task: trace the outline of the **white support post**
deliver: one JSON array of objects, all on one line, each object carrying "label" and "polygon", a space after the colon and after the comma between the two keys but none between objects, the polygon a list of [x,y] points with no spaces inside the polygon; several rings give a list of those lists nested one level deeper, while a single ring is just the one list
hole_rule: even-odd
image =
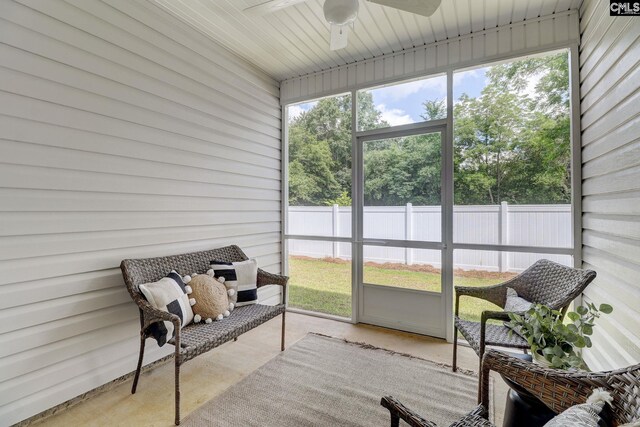
[{"label": "white support post", "polygon": [[[339,205],[335,203],[332,207],[332,237],[339,237]],[[333,243],[333,258],[339,258],[339,242],[335,241]]]},{"label": "white support post", "polygon": [[[499,215],[500,235],[500,245],[509,245],[509,225],[508,206],[507,202],[503,201],[500,205]],[[499,259],[499,272],[505,272],[509,270],[508,253],[503,251],[501,251]]]},{"label": "white support post", "polygon": [[[413,214],[412,203],[407,203],[405,209],[405,240],[412,240],[413,234]],[[405,260],[407,265],[413,265],[413,249],[409,248],[405,248]]]}]

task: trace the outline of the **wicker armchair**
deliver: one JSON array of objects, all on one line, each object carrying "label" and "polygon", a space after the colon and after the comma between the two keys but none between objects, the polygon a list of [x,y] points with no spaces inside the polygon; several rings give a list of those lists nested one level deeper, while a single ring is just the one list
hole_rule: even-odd
[{"label": "wicker armchair", "polygon": [[[505,378],[519,385],[535,396],[553,411],[559,413],[574,405],[584,403],[595,388],[604,388],[613,395],[612,418],[613,426],[640,420],[640,364],[626,368],[603,372],[571,372],[545,368],[537,364],[514,357],[502,352],[490,349],[483,356],[482,371],[481,404],[463,418],[453,423],[450,427],[465,427],[494,426],[487,419],[487,409],[490,403],[489,384],[490,371],[495,371]],[[413,427],[437,427],[434,423],[427,420],[404,406],[392,396],[382,397],[381,404],[390,411],[392,427],[397,427],[401,418]]]},{"label": "wicker armchair", "polygon": [[[179,316],[159,310],[150,305],[138,289],[140,284],[157,281],[173,269],[186,275],[191,272],[204,273],[209,269],[210,263],[214,259],[229,262],[243,261],[249,259],[238,246],[233,245],[211,250],[164,257],[122,260],[121,269],[127,290],[139,309],[141,330],[140,335],[140,349],[137,367],[132,386],[132,394],[135,394],[142,367],[146,339],[151,336],[149,328],[154,322],[169,321],[174,324],[175,336],[167,343],[174,345],[175,379],[175,424],[180,425],[180,365],[193,358],[225,343],[277,316],[282,314],[281,351],[285,346],[285,303],[273,306],[254,304],[236,308],[227,319],[219,322],[191,324],[181,329]],[[258,269],[257,287],[272,284],[283,286],[283,301],[285,301],[288,277],[274,274]]]},{"label": "wicker armchair", "polygon": [[[486,300],[504,308],[506,300],[506,288],[512,288],[523,298],[531,302],[544,304],[556,310],[561,310],[564,315],[570,303],[583,292],[586,287],[596,276],[595,271],[570,268],[545,259],[538,261],[519,275],[503,283],[486,287],[468,287],[456,286],[453,358],[453,371],[457,370],[457,336],[458,330],[478,355],[480,360],[480,372],[479,385],[482,380],[481,368],[482,364],[482,359],[486,346],[496,346],[526,350],[530,348],[528,342],[517,334],[509,334],[509,329],[503,325],[497,325],[486,322],[490,319],[509,320],[508,313],[504,311],[484,311],[481,316],[481,321],[477,322],[461,319],[459,315],[459,307],[460,297],[467,296]],[[480,386],[477,398],[480,400]]]},{"label": "wicker armchair", "polygon": [[545,368],[535,363],[525,361],[495,350],[487,350],[482,366],[483,376],[481,402],[489,402],[489,372],[493,370],[519,385],[535,396],[554,412],[559,413],[574,405],[584,403],[595,388],[603,388],[611,393],[613,397],[612,411],[613,425],[625,424],[640,420],[640,364],[621,369],[599,372],[575,371],[568,371]]}]

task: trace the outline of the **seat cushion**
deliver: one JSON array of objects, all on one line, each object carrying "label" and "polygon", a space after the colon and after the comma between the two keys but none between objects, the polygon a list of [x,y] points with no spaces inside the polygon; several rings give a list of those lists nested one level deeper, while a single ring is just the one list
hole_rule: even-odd
[{"label": "seat cushion", "polygon": [[[520,348],[524,349],[530,347],[527,341],[523,338],[515,333],[509,334],[510,329],[501,324],[499,325],[487,323],[485,331],[485,345],[490,345],[514,348]],[[465,320],[455,317],[455,324],[460,332],[474,350],[479,354],[480,342],[480,332],[481,324],[478,322]]]},{"label": "seat cushion", "polygon": [[[228,317],[220,321],[209,323],[190,324],[181,330],[180,339],[181,353],[185,353],[183,359],[187,360],[231,340],[239,335],[256,327],[285,311],[285,307],[283,304],[272,306],[257,304],[250,305],[236,308]],[[169,343],[174,344],[173,340]]]}]

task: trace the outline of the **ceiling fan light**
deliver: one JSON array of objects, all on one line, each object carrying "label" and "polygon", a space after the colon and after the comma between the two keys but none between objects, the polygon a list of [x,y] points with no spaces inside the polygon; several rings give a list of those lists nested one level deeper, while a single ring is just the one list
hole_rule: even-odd
[{"label": "ceiling fan light", "polygon": [[338,25],[344,25],[352,22],[356,19],[359,7],[358,0],[326,0],[323,7],[324,16],[328,23]]}]

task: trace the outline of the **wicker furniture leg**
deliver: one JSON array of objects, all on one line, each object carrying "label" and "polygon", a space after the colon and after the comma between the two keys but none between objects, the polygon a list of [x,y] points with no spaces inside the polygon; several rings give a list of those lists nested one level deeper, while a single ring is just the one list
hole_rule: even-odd
[{"label": "wicker furniture leg", "polygon": [[[458,329],[454,321],[454,331],[453,338],[454,342],[453,343],[454,347],[453,348],[453,352],[452,371],[455,372],[457,371],[457,353]],[[459,303],[460,295],[456,292],[455,303],[455,307],[454,318],[457,318],[459,314]]]},{"label": "wicker furniture leg", "polygon": [[452,371],[455,372],[457,371],[457,357],[458,335],[458,331],[457,327],[454,326],[453,343],[453,354],[452,367]]},{"label": "wicker furniture leg", "polygon": [[390,427],[399,427],[400,417],[395,413],[391,413],[390,420]]},{"label": "wicker furniture leg", "polygon": [[479,358],[479,365],[478,374],[479,378],[478,391],[478,404],[480,404],[482,399],[482,392],[481,388],[483,383],[483,365],[482,363],[485,350],[486,328],[486,323],[488,319],[487,313],[486,311],[481,314],[481,321],[480,338],[478,354]]},{"label": "wicker furniture leg", "polygon": [[133,394],[135,394],[137,387],[138,382],[141,371],[144,353],[146,338],[143,332],[141,332],[140,350],[138,362],[134,379],[131,392]]},{"label": "wicker furniture leg", "polygon": [[176,343],[174,356],[175,362],[175,424],[176,426],[180,424],[180,384],[179,380],[180,370],[180,354],[179,337],[176,337]]},{"label": "wicker furniture leg", "polygon": [[281,351],[284,351],[285,347],[285,322],[286,324],[285,318],[286,312],[283,312],[282,315],[282,322],[281,341]]}]

